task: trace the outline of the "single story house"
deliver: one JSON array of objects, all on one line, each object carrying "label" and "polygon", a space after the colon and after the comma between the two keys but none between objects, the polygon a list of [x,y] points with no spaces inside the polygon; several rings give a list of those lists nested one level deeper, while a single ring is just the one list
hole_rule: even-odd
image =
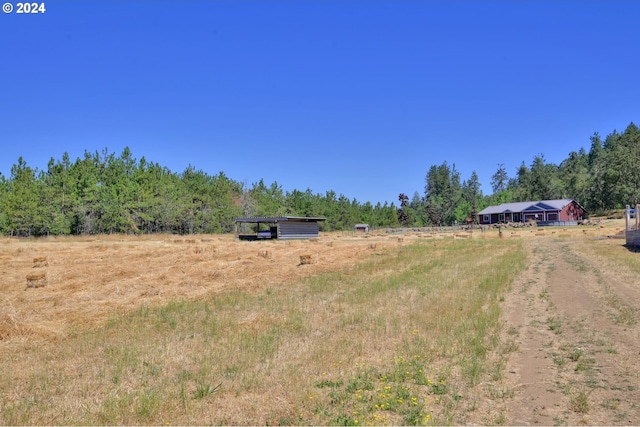
[{"label": "single story house", "polygon": [[506,203],[496,206],[489,206],[478,213],[478,224],[490,224],[512,222],[521,222],[536,221],[540,225],[551,225],[555,223],[566,225],[577,225],[577,221],[583,219],[586,214],[586,210],[577,202],[573,199],[562,199],[558,200],[548,200]]},{"label": "single story house", "polygon": [[[306,217],[285,216],[281,217],[257,217],[235,218],[235,224],[236,236],[241,240],[281,239],[282,240],[315,238],[319,236],[319,227],[318,222],[327,220],[326,218],[314,217]],[[255,233],[247,234],[241,234],[242,224],[255,224],[253,227]]]}]

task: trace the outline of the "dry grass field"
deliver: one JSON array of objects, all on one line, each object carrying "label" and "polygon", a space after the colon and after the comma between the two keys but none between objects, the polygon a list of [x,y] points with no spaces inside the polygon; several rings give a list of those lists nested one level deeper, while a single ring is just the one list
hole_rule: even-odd
[{"label": "dry grass field", "polygon": [[[632,352],[639,349],[633,288],[613,287],[627,282],[640,268],[634,254],[623,248],[624,240],[606,239],[623,229],[619,220],[588,227],[506,230],[500,240],[497,231],[431,235],[413,232],[401,235],[329,233],[310,241],[239,242],[232,236],[108,236],[0,241],[0,424],[196,424],[381,425],[414,424],[639,424],[637,389],[625,382],[638,372],[631,364]],[[577,298],[570,291],[605,299],[598,325],[592,325],[588,307],[574,315],[568,309]],[[589,287],[572,290],[575,271]],[[597,330],[609,318],[609,332]],[[623,339],[636,344],[618,344],[615,332]]]},{"label": "dry grass field", "polygon": [[[57,238],[34,240],[0,240],[0,266],[3,279],[0,288],[3,301],[0,311],[0,339],[13,341],[64,337],[70,328],[102,322],[117,313],[130,311],[142,305],[158,306],[179,298],[193,299],[231,290],[255,293],[324,271],[337,270],[352,265],[389,245],[398,246],[397,238],[372,237],[367,240],[336,235],[312,241],[284,241],[240,242],[231,235],[178,237],[169,235],[129,237],[117,235],[86,238]],[[28,275],[46,274],[46,286],[37,290],[28,289]],[[301,256],[311,255],[310,263],[301,266]],[[40,267],[35,259],[44,259],[47,265]]]}]

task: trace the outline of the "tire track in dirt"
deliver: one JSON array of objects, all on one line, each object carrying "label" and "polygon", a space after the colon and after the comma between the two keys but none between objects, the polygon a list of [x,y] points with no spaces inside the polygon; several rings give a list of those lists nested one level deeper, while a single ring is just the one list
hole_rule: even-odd
[{"label": "tire track in dirt", "polygon": [[640,425],[640,395],[638,388],[640,369],[635,362],[640,354],[639,328],[636,320],[640,298],[640,287],[628,287],[628,281],[634,278],[633,272],[616,269],[615,273],[592,253],[581,248],[582,239],[535,238],[525,241],[530,257],[530,265],[514,284],[503,305],[504,326],[503,341],[515,341],[519,349],[507,359],[505,380],[513,398],[505,401],[505,423],[512,425]]}]

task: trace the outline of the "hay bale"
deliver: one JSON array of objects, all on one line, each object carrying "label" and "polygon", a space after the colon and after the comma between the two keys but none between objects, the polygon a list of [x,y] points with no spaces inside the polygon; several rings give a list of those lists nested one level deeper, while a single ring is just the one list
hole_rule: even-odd
[{"label": "hay bale", "polygon": [[369,249],[375,250],[377,245],[375,244],[377,243],[369,243],[368,246]]},{"label": "hay bale", "polygon": [[300,255],[300,265],[312,264],[313,262],[312,255],[306,254],[308,255]]},{"label": "hay bale", "polygon": [[48,266],[48,263],[46,255],[45,257],[37,257],[33,259],[33,268],[40,268]]},{"label": "hay bale", "polygon": [[196,240],[194,239],[187,239],[184,241],[188,244],[195,244],[196,242]]},{"label": "hay bale", "polygon": [[266,259],[272,259],[272,252],[269,250],[260,250],[259,252],[259,256]]},{"label": "hay bale", "polygon": [[26,276],[27,284],[27,288],[39,288],[43,287],[47,285],[47,280],[45,272],[40,272],[36,273],[31,273]]}]

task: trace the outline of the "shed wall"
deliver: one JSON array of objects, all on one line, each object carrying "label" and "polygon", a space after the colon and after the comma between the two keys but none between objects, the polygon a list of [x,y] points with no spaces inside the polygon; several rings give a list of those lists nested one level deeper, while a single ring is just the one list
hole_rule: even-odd
[{"label": "shed wall", "polygon": [[283,221],[278,223],[278,227],[277,238],[282,240],[293,239],[305,239],[318,237],[319,233],[319,227],[317,222],[313,221],[308,222],[290,221]]}]

